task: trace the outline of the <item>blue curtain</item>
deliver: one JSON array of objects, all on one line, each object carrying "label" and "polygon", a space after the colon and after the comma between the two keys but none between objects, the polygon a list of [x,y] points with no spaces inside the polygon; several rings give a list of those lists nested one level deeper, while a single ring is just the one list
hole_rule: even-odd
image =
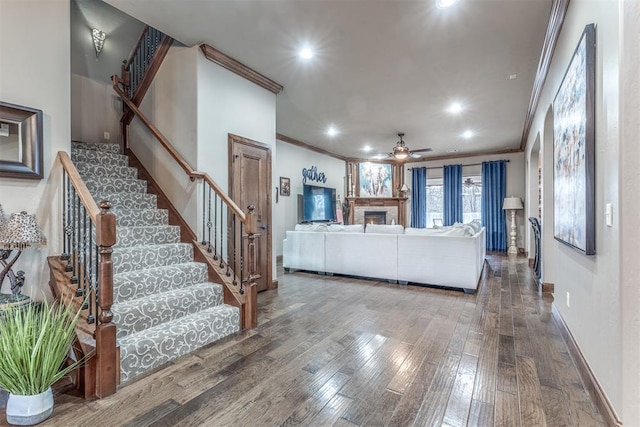
[{"label": "blue curtain", "polygon": [[426,167],[412,168],[411,216],[411,227],[418,228],[426,228]]},{"label": "blue curtain", "polygon": [[444,167],[444,179],[443,183],[444,201],[444,213],[443,224],[446,226],[452,225],[456,222],[463,222],[463,208],[462,185],[462,165],[448,165]]},{"label": "blue curtain", "polygon": [[482,224],[486,229],[486,249],[489,251],[507,251],[507,241],[505,215],[502,206],[506,193],[506,160],[482,162],[482,195],[481,212]]}]

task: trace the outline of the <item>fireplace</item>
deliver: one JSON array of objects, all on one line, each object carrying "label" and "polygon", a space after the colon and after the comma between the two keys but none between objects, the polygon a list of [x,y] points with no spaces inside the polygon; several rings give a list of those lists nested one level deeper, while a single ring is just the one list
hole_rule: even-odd
[{"label": "fireplace", "polygon": [[364,214],[364,223],[367,224],[386,224],[386,218],[387,212],[385,211],[365,211]]}]

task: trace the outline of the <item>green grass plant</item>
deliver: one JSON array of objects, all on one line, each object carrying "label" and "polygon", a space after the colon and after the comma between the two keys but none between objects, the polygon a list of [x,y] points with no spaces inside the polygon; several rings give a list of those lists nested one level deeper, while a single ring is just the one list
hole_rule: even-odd
[{"label": "green grass plant", "polygon": [[81,311],[76,312],[72,304],[63,305],[56,303],[50,304],[44,301],[41,305],[31,304],[21,307],[12,307],[0,313],[0,387],[15,395],[35,395],[44,392],[57,381],[76,368],[80,361],[64,365],[75,337],[75,326]]}]

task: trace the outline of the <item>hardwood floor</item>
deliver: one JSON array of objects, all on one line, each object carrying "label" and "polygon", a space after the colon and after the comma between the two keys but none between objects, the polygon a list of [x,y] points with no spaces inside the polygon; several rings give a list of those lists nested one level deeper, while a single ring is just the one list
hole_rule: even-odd
[{"label": "hardwood floor", "polygon": [[199,426],[285,426],[289,425],[340,426],[366,425],[377,426],[600,426],[604,423],[586,392],[551,312],[551,297],[537,295],[526,259],[491,255],[487,262],[478,294],[469,295],[456,291],[389,284],[375,281],[301,273],[279,275],[279,289],[259,294],[259,327],[198,351],[132,384],[121,387],[117,394],[105,399],[86,402],[65,391],[56,393],[54,415],[45,425],[60,426]]}]

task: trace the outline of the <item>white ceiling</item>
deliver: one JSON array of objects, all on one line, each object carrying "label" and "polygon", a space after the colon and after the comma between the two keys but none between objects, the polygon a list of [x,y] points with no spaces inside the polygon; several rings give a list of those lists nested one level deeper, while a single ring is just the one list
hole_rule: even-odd
[{"label": "white ceiling", "polygon": [[[337,154],[349,157],[366,157],[390,151],[397,139],[396,132],[405,132],[405,142],[411,149],[434,148],[424,158],[446,155],[450,149],[462,154],[519,148],[534,79],[551,7],[552,0],[461,0],[450,9],[437,9],[433,0],[410,1],[402,0],[105,0],[110,4],[162,31],[189,46],[205,42],[284,86],[284,90],[277,96],[277,132]],[[297,49],[306,44],[315,48],[316,56],[306,63],[297,58]],[[457,117],[445,111],[454,99],[462,102],[466,109]],[[339,135],[331,138],[324,133],[331,123],[340,131]],[[476,136],[467,140],[460,135],[466,129],[472,129]],[[362,150],[367,144],[374,148],[369,154]]]}]

